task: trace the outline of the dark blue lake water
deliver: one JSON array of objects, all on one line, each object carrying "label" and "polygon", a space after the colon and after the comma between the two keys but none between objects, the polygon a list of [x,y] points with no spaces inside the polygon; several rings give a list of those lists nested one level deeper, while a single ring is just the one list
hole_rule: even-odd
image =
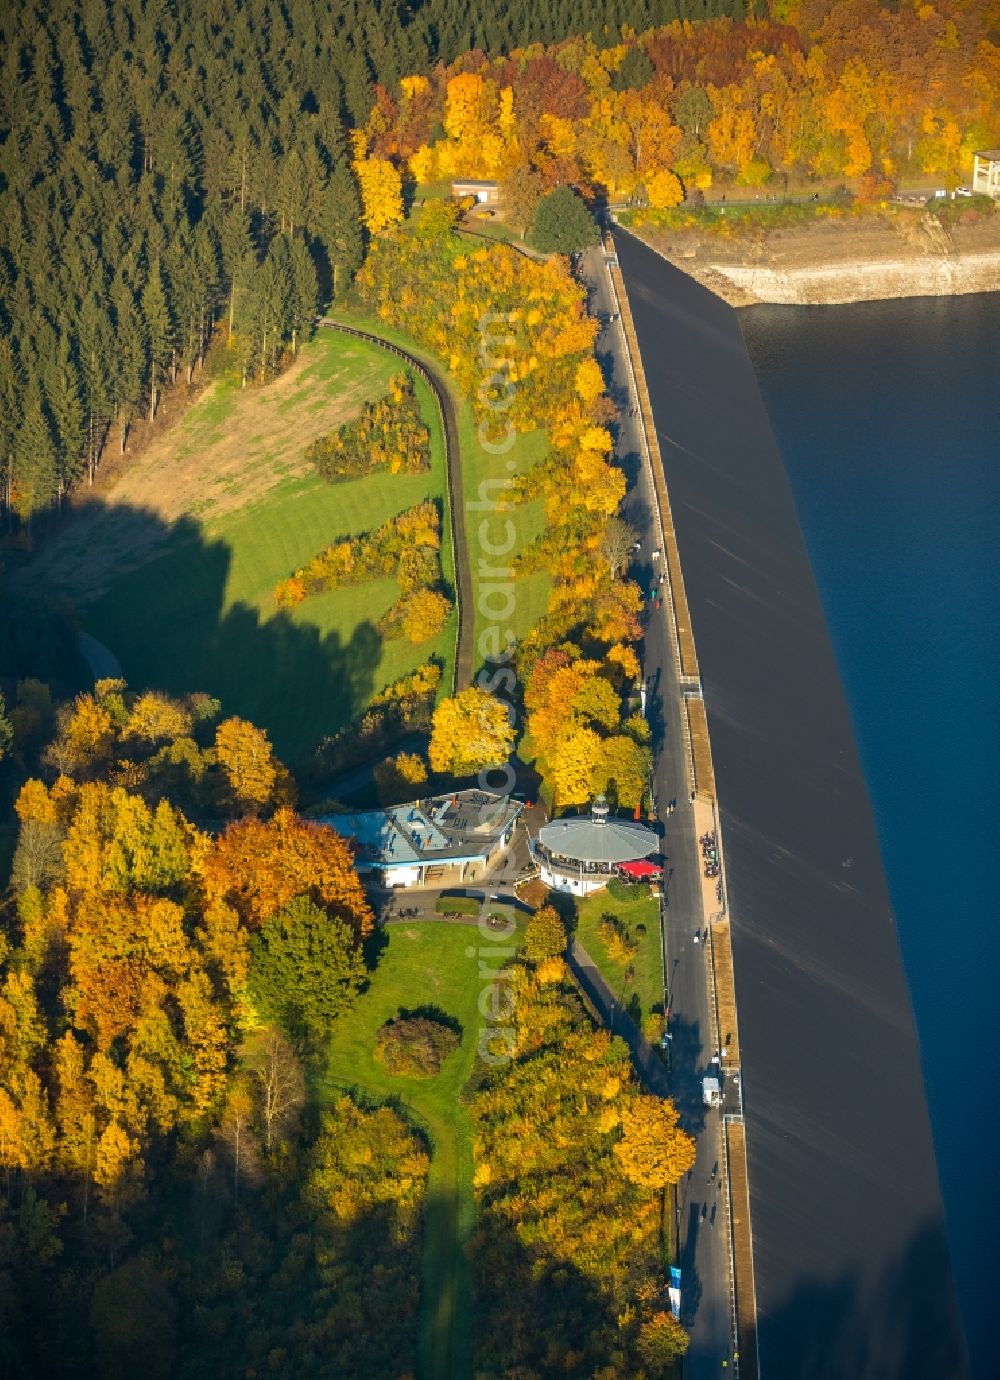
[{"label": "dark blue lake water", "polygon": [[839,659],[877,822],[917,1022],[956,1277],[976,1376],[1000,1376],[995,1326],[1000,1230],[1000,912],[995,893],[1000,840],[1000,294],[812,308],[759,307],[739,314],[795,494],[803,531]]}]

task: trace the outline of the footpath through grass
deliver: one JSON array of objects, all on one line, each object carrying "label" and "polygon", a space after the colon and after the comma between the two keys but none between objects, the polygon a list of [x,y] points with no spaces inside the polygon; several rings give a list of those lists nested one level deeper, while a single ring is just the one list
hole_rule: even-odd
[{"label": "footpath through grass", "polygon": [[[638,1015],[637,1026],[653,1011],[662,1011],[663,981],[658,900],[650,896],[634,901],[619,901],[605,891],[578,901],[577,936],[622,1005]],[[604,914],[615,916],[623,923],[637,947],[634,956],[627,960],[612,957],[605,942],[599,937],[598,930]],[[637,933],[640,926],[645,928],[645,934]]]},{"label": "footpath through grass", "polygon": [[[466,1248],[473,1225],[472,1170],[472,1127],[461,1097],[473,1067],[482,1019],[477,1002],[485,982],[479,976],[479,948],[486,945],[475,925],[428,921],[390,925],[385,932],[387,943],[367,990],[354,1010],[340,1022],[331,1041],[322,1092],[329,1098],[345,1088],[357,1088],[374,1098],[399,1102],[430,1138],[432,1154],[424,1228],[420,1343],[420,1373],[424,1380],[465,1380],[471,1369],[471,1290]],[[461,1023],[461,1047],[447,1058],[437,1077],[421,1079],[389,1074],[372,1056],[379,1027],[401,1010],[434,1006]]]},{"label": "footpath through grass", "polygon": [[[415,647],[404,639],[382,640],[375,626],[399,594],[389,579],[314,596],[290,612],[276,609],[273,586],[338,536],[366,531],[429,496],[443,501],[445,490],[443,439],[430,388],[418,378],[415,384],[422,414],[432,433],[432,467],[428,474],[392,476],[381,473],[329,486],[303,460],[309,441],[357,415],[363,402],[381,395],[401,362],[388,352],[329,330],[320,330],[288,372],[263,389],[242,389],[227,379],[215,384],[104,497],[73,518],[24,573],[27,578],[71,597],[85,629],[113,650],[133,688],[155,687],[175,692],[203,690],[221,699],[224,714],[239,714],[268,729],[281,756],[293,759],[362,712],[371,695],[434,654],[445,662],[444,684],[450,684],[455,632],[455,615],[437,638]],[[444,523],[443,570],[453,580],[450,527]]]},{"label": "footpath through grass", "polygon": [[[535,572],[513,581],[492,572],[506,569],[510,562],[545,529],[544,500],[539,499],[493,515],[489,505],[503,501],[502,484],[508,477],[525,472],[545,456],[548,443],[544,429],[517,435],[511,448],[498,455],[483,445],[471,401],[460,392],[445,362],[403,332],[393,328],[371,313],[355,309],[337,311],[334,318],[382,337],[405,348],[417,358],[433,366],[446,382],[456,410],[466,504],[465,523],[475,594],[476,651],[475,665],[480,667],[486,656],[480,648],[480,637],[488,629],[509,629],[518,640],[524,637],[546,612],[551,579],[547,572]],[[514,524],[514,545],[500,556],[490,553],[490,546],[505,545],[507,518]],[[510,595],[485,589],[489,586],[510,586]]]}]

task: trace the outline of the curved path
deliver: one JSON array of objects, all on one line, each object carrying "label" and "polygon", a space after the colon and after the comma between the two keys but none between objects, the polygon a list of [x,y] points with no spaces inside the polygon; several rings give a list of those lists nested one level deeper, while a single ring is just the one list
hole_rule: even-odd
[{"label": "curved path", "polygon": [[86,662],[94,678],[95,682],[102,679],[117,679],[122,677],[122,668],[117,658],[106,646],[84,631],[79,631],[77,636],[78,650]]},{"label": "curved path", "polygon": [[388,350],[402,359],[427,382],[435,397],[442,423],[449,494],[449,507],[456,582],[456,598],[458,621],[453,692],[465,689],[471,684],[474,648],[474,595],[465,529],[463,480],[456,411],[450,392],[443,378],[433,367],[390,340],[328,318],[322,318],[319,324]]}]

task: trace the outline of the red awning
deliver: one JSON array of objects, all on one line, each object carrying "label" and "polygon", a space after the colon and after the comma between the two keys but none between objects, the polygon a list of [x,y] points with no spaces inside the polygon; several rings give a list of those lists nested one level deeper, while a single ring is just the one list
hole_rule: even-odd
[{"label": "red awning", "polygon": [[663,868],[647,860],[637,860],[621,864],[619,870],[624,874],[634,877],[649,877],[662,875]]}]

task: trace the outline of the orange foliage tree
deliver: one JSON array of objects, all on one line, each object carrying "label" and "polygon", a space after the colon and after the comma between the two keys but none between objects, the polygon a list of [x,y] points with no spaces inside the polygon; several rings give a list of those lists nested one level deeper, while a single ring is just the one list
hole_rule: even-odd
[{"label": "orange foliage tree", "polygon": [[305,895],[346,921],[361,936],[371,933],[373,917],[356,874],[349,845],[329,827],[302,820],[289,809],[283,807],[268,821],[248,819],[233,823],[208,850],[200,864],[202,886],[208,903],[222,903],[236,911],[242,923],[254,930],[298,896]]}]

